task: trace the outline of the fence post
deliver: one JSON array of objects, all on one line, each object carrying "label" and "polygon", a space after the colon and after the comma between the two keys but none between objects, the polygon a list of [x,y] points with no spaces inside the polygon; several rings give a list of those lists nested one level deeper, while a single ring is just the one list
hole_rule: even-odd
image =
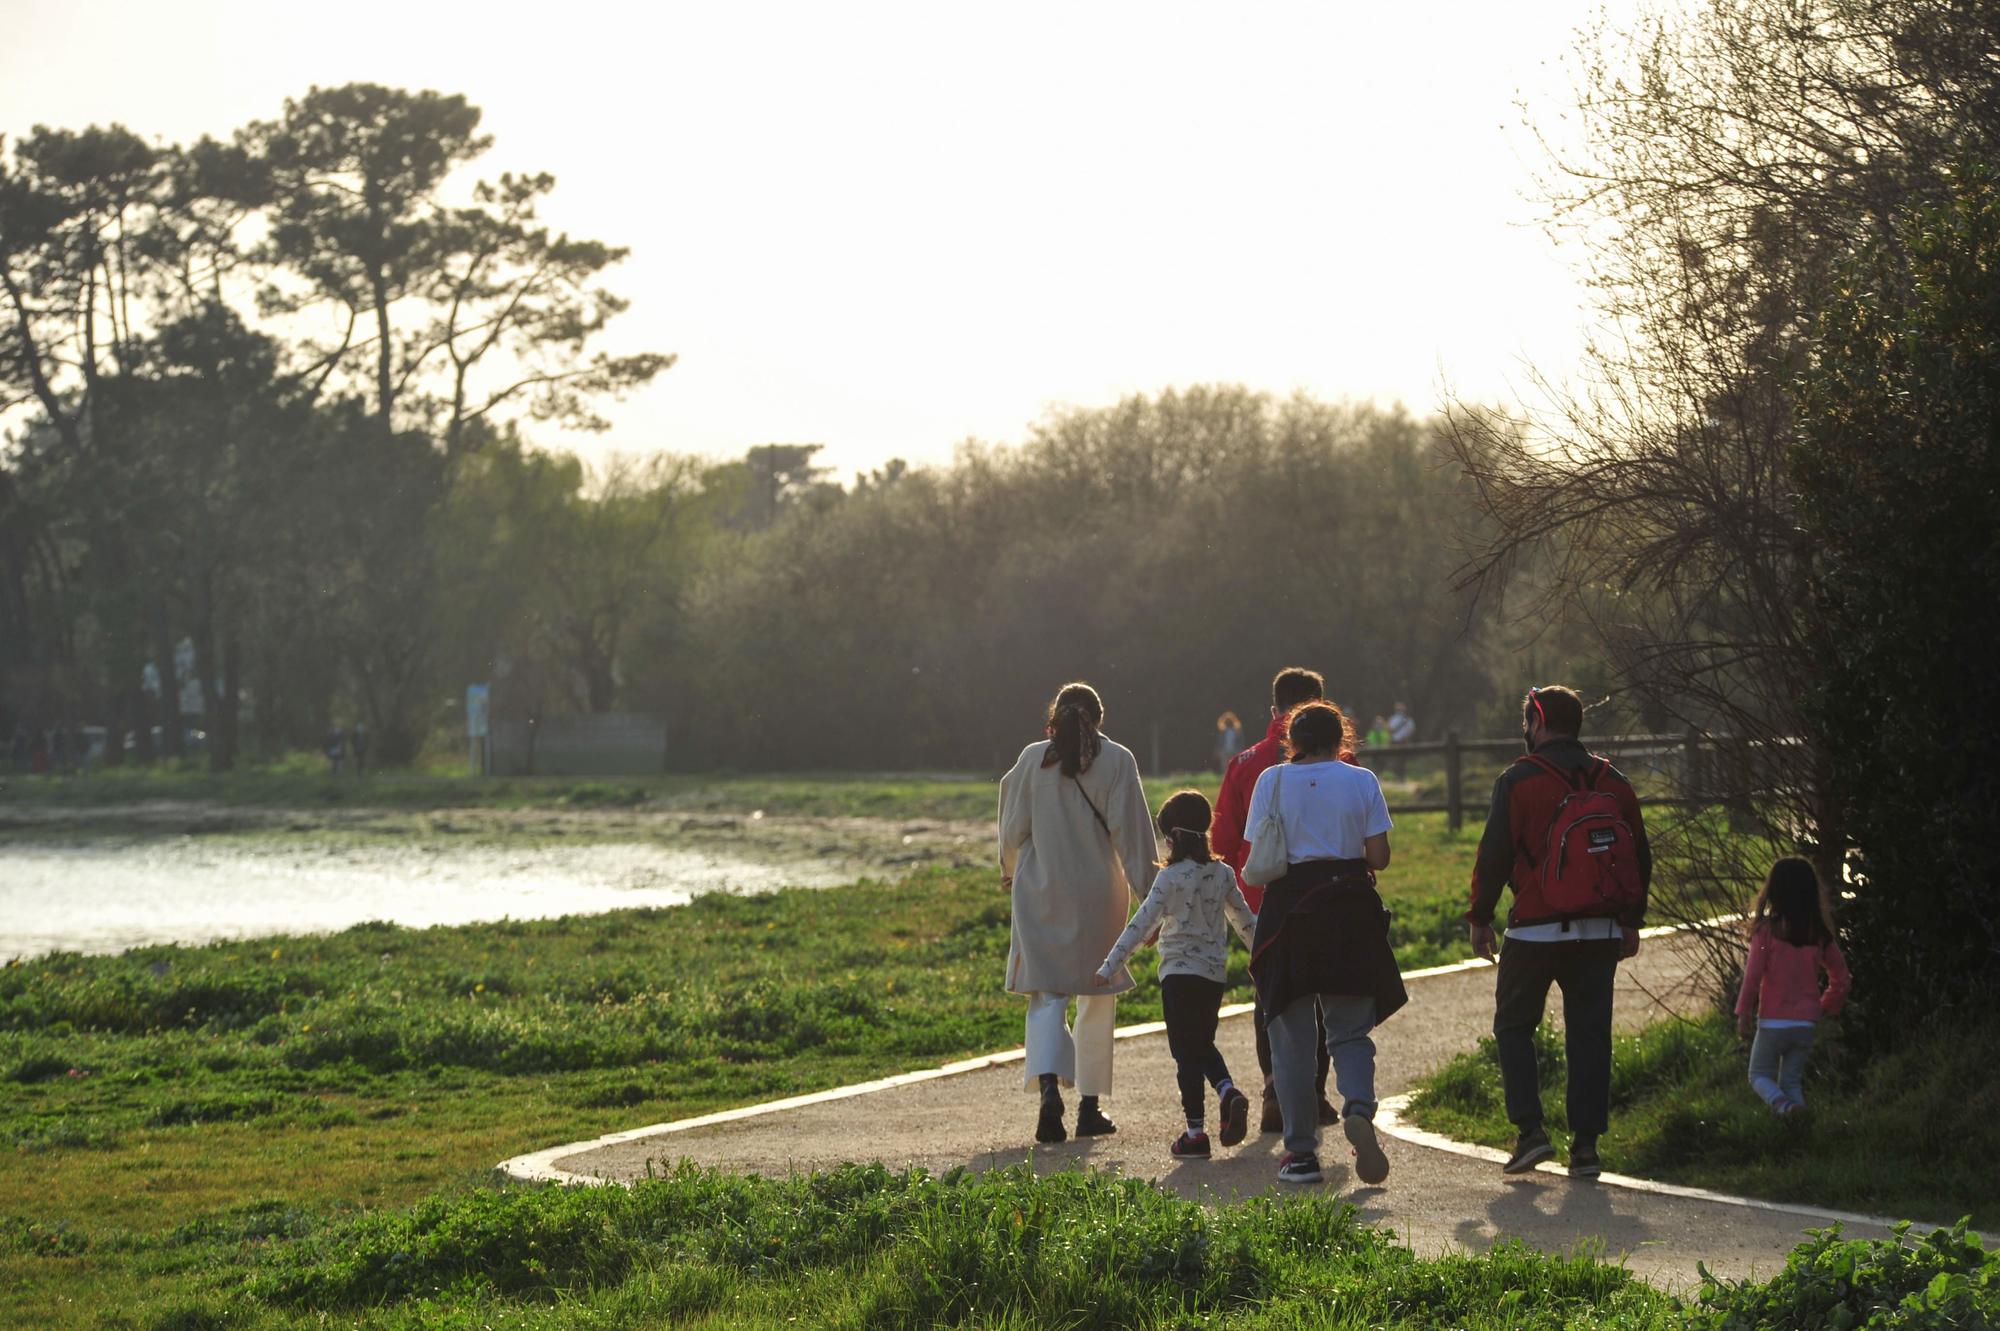
[{"label": "fence post", "polygon": [[1462,758],[1459,733],[1455,730],[1449,730],[1445,739],[1446,797],[1448,807],[1448,828],[1455,833],[1463,826],[1462,780]]},{"label": "fence post", "polygon": [[1703,783],[1703,769],[1699,733],[1691,727],[1685,732],[1681,795],[1691,803],[1698,803]]}]

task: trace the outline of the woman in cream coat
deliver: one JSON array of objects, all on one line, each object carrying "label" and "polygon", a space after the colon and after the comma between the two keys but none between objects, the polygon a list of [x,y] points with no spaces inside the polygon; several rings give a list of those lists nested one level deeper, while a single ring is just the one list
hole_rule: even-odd
[{"label": "woman in cream coat", "polygon": [[[1134,896],[1144,896],[1156,871],[1154,834],[1136,760],[1129,750],[1102,736],[1103,705],[1090,685],[1066,684],[1049,708],[1046,740],[1027,747],[1001,783],[998,841],[1004,884],[1011,888],[1013,921],[1005,987],[1028,998],[1023,1089],[1039,1090],[1041,1098],[1036,1140],[1055,1143],[1066,1139],[1059,1085],[1074,1085],[1082,1094],[1075,1132],[1081,1137],[1116,1131],[1097,1101],[1111,1090],[1116,994],[1134,983],[1123,965],[1106,988],[1095,988],[1094,974],[1125,926]],[[1071,1000],[1077,1005],[1073,1031],[1065,1022]]]}]

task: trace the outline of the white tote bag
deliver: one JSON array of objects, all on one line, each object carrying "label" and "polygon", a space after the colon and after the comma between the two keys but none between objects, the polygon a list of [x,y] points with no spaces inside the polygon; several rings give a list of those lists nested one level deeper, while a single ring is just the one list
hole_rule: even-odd
[{"label": "white tote bag", "polygon": [[1241,874],[1245,882],[1258,885],[1268,884],[1285,875],[1289,868],[1289,857],[1281,811],[1282,770],[1273,769],[1273,790],[1267,810],[1252,833],[1251,847]]}]

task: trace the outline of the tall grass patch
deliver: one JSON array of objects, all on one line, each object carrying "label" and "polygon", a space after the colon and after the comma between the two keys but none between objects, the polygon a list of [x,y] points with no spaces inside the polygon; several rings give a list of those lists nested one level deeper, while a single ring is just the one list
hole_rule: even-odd
[{"label": "tall grass patch", "polygon": [[[1763,1198],[1942,1222],[1969,1215],[1976,1226],[2000,1226],[2000,1085],[1991,1070],[2000,1064],[2000,1022],[1960,1020],[1915,1033],[1895,1054],[1860,1065],[1840,1045],[1837,1024],[1824,1024],[1805,1079],[1808,1114],[1792,1120],[1775,1117],[1747,1084],[1747,1047],[1724,1015],[1693,1021],[1668,1021],[1614,1041],[1611,1126],[1602,1146],[1608,1170]],[[1421,1083],[1409,1112],[1418,1125],[1458,1138],[1495,1146],[1511,1145],[1516,1130],[1505,1118],[1496,1049],[1490,1037]],[[1551,1132],[1565,1134],[1567,1073],[1560,1036],[1546,1027],[1536,1032],[1544,1109]]]}]

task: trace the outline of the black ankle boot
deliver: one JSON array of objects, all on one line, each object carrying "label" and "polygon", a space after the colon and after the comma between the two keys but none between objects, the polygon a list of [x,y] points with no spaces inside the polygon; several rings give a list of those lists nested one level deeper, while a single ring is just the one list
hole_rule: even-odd
[{"label": "black ankle boot", "polygon": [[1114,1134],[1117,1129],[1115,1123],[1102,1113],[1096,1096],[1083,1096],[1080,1102],[1075,1134],[1080,1138]]},{"label": "black ankle boot", "polygon": [[1041,1103],[1035,1137],[1036,1141],[1045,1144],[1061,1143],[1068,1138],[1063,1122],[1064,1106],[1055,1077],[1045,1074],[1041,1083]]}]

